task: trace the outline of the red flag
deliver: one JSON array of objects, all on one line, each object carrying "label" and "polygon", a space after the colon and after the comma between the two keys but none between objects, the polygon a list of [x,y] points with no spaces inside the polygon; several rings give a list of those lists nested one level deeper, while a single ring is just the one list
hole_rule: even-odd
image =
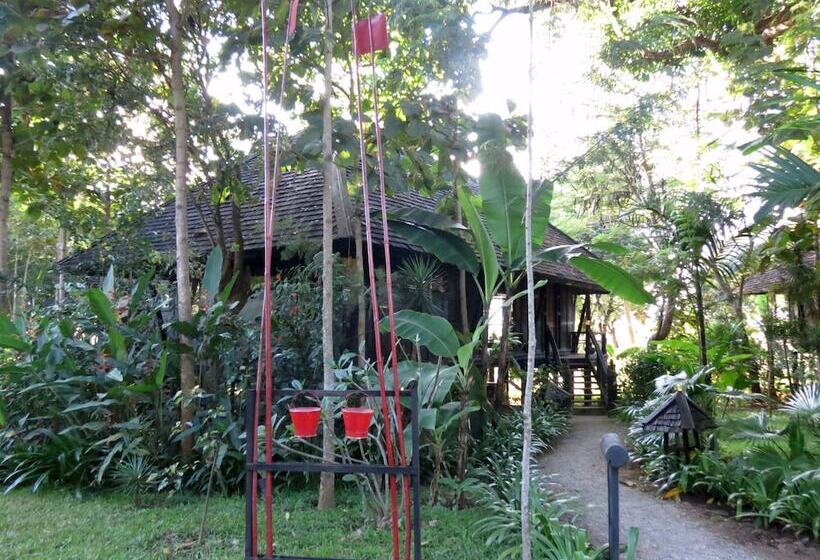
[{"label": "red flag", "polygon": [[288,38],[292,37],[293,33],[295,32],[297,21],[297,15],[299,3],[299,0],[291,0],[288,19],[288,27],[287,34]]},{"label": "red flag", "polygon": [[354,50],[357,56],[381,50],[387,50],[389,45],[386,16],[382,13],[378,13],[356,23],[354,31],[355,35]]}]

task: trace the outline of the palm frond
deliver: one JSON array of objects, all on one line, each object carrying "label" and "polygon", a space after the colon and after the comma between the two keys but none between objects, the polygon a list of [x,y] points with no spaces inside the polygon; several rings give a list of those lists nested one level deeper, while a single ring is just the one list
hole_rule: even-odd
[{"label": "palm frond", "polygon": [[806,385],[791,395],[781,409],[792,415],[807,418],[813,421],[820,421],[820,384],[815,383]]},{"label": "palm frond", "polygon": [[775,212],[781,212],[787,208],[794,208],[804,204],[810,206],[817,204],[820,199],[820,172],[811,165],[792,153],[784,149],[771,147],[764,150],[767,159],[766,163],[755,163],[750,166],[758,172],[756,184],[757,190],[754,194],[765,202],[755,215],[755,222],[761,221]]}]

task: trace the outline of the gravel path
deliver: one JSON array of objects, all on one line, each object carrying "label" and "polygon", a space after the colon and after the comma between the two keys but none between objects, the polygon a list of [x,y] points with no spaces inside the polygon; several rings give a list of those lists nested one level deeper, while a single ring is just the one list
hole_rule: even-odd
[{"label": "gravel path", "polygon": [[[794,537],[771,530],[756,529],[751,523],[741,523],[728,517],[725,511],[702,504],[661,500],[651,492],[620,484],[621,542],[625,544],[628,528],[634,526],[640,529],[638,555],[641,560],[797,560],[820,559],[820,550],[813,546],[806,546]],[[599,446],[601,436],[607,432],[624,432],[624,426],[616,420],[597,416],[575,416],[572,420],[570,434],[556,448],[542,458],[540,464],[544,472],[551,475],[556,483],[566,491],[578,497],[577,508],[582,515],[579,522],[588,529],[593,543],[602,544],[607,541],[606,490],[605,465]],[[622,469],[622,479],[636,479],[635,467]]]}]

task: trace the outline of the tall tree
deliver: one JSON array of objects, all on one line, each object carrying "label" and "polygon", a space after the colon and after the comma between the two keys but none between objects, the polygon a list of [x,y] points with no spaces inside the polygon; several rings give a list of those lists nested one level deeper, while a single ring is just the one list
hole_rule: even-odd
[{"label": "tall tree", "polygon": [[521,469],[522,474],[521,487],[521,514],[522,560],[531,560],[532,556],[531,520],[530,511],[531,461],[533,429],[532,424],[532,398],[534,378],[536,343],[535,304],[535,295],[533,261],[533,149],[533,80],[534,76],[533,53],[533,1],[529,0],[529,62],[528,75],[529,89],[527,131],[527,182],[525,194],[525,259],[527,302],[527,358],[523,408],[523,435]]},{"label": "tall tree", "polygon": [[0,145],[2,149],[2,160],[0,164],[0,312],[8,314],[10,307],[9,237],[8,233],[9,221],[9,207],[13,176],[13,162],[12,100],[11,91],[5,90],[2,97],[2,107],[0,107]]},{"label": "tall tree", "polygon": [[[170,45],[171,93],[174,119],[175,141],[175,206],[177,315],[179,321],[188,322],[192,321],[192,293],[190,277],[190,250],[187,213],[188,205],[188,117],[186,105],[186,94],[183,70],[183,29],[188,2],[182,0],[179,11],[173,0],[165,0],[170,27]],[[194,415],[192,399],[196,381],[194,373],[193,355],[184,351],[180,356],[180,376],[181,398],[180,421],[183,430],[187,428]],[[192,457],[193,445],[193,435],[188,435],[181,440],[182,456],[189,461]],[[190,345],[187,335],[180,334],[180,342],[184,345]]]},{"label": "tall tree", "polygon": [[[332,113],[333,63],[333,0],[325,0],[325,22],[323,35],[324,53],[324,64],[323,77],[324,85],[322,115],[322,151],[324,184],[323,191],[322,276],[322,337],[323,379],[324,389],[331,390],[335,383],[334,369],[333,322],[333,193],[336,177],[333,154],[333,117]],[[320,510],[335,507],[335,478],[333,473],[325,472],[321,474],[318,504]],[[326,414],[322,443],[323,462],[333,462],[335,436],[332,414]]]}]

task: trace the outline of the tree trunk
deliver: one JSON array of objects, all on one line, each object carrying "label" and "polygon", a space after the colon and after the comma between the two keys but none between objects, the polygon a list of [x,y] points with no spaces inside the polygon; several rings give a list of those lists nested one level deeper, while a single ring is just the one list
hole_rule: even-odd
[{"label": "tree trunk", "polygon": [[659,314],[658,323],[656,331],[650,340],[660,341],[665,340],[670,335],[673,322],[676,304],[677,294],[676,292],[671,292],[665,296],[661,310]]},{"label": "tree trunk", "polygon": [[11,94],[7,92],[3,98],[3,104],[0,110],[0,144],[2,148],[2,162],[0,166],[0,313],[7,314],[10,308],[9,239],[8,233],[10,196],[13,177],[13,165],[12,161],[13,153],[12,104]]},{"label": "tree trunk", "polygon": [[[512,306],[504,305],[502,312],[502,325],[501,342],[499,354],[497,382],[496,384],[495,405],[497,409],[508,404],[508,369],[509,339],[510,325],[512,310]],[[510,289],[508,293],[513,293]]]},{"label": "tree trunk", "polygon": [[[469,317],[468,312],[466,272],[462,269],[459,269],[458,273],[459,281],[459,304],[461,327],[461,331],[464,333],[468,333],[470,329]],[[456,204],[457,208],[457,220],[460,224],[462,220],[462,212],[460,203],[457,200]]]},{"label": "tree trunk", "polygon": [[[65,300],[65,282],[63,272],[58,270],[57,280],[55,286],[55,301],[58,307],[62,308]],[[67,245],[66,235],[66,231],[64,227],[59,227],[56,247],[56,259],[58,262],[65,258]]]},{"label": "tree trunk", "polygon": [[239,308],[243,307],[248,297],[250,288],[248,276],[245,270],[245,256],[244,237],[242,232],[240,208],[236,201],[235,195],[231,194],[231,216],[233,231],[232,256],[231,277],[236,274],[236,280],[232,292],[232,298],[239,302]]},{"label": "tree trunk", "polygon": [[532,238],[533,234],[532,218],[533,210],[533,112],[532,108],[533,88],[533,4],[529,1],[529,32],[530,38],[529,61],[529,99],[527,135],[528,171],[524,219],[525,223],[525,257],[527,292],[527,361],[523,403],[523,437],[521,467],[521,514],[522,560],[532,560],[530,502],[532,430],[532,394],[533,390],[536,346],[535,299]]},{"label": "tree trunk", "polygon": [[777,396],[775,387],[776,379],[775,352],[775,341],[773,331],[773,324],[774,316],[772,308],[772,304],[773,294],[766,294],[766,314],[763,327],[766,342],[767,362],[767,391],[769,398],[769,407],[773,410],[775,406]]},{"label": "tree trunk", "polygon": [[[177,310],[178,320],[188,322],[192,320],[192,294],[190,278],[190,253],[187,210],[188,202],[188,187],[187,183],[188,163],[187,143],[188,127],[183,74],[183,19],[172,0],[166,0],[171,36],[171,80],[175,127],[175,207]],[[181,353],[180,358],[180,380],[182,399],[180,414],[180,421],[183,430],[188,429],[194,414],[192,397],[196,382],[194,370],[193,356],[189,353]],[[181,440],[181,450],[183,458],[188,463],[192,458],[194,438],[190,435]],[[189,345],[190,341],[187,336],[180,334],[180,342],[184,345]],[[185,13],[184,0],[180,7]]]},{"label": "tree trunk", "polygon": [[[700,365],[705,367],[708,363],[707,352],[707,345],[704,306],[702,290],[702,284],[701,273],[699,265],[695,265],[694,272],[694,277],[696,304],[696,313],[699,342],[699,347]],[[706,383],[710,383],[711,376],[707,374],[705,378]]]},{"label": "tree trunk", "polygon": [[[322,265],[322,327],[323,371],[324,389],[332,390],[335,383],[333,365],[334,358],[333,339],[333,182],[336,178],[333,162],[332,128],[333,124],[331,106],[332,92],[333,36],[332,22],[333,14],[331,0],[325,0],[324,50],[324,81],[322,149],[324,177],[323,206]],[[335,506],[335,478],[333,473],[321,473],[318,507],[321,511]],[[327,413],[325,419],[322,442],[322,450],[323,462],[333,462],[335,433],[332,414]]]}]

